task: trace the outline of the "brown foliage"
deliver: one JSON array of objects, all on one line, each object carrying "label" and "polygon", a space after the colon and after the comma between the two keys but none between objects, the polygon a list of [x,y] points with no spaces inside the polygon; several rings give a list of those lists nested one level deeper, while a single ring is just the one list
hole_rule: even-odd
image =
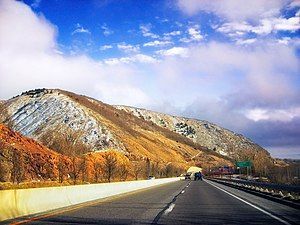
[{"label": "brown foliage", "polygon": [[110,181],[115,177],[117,168],[117,157],[116,152],[110,151],[109,152],[105,152],[103,155],[104,161],[103,169],[105,174],[105,178],[106,178],[108,182],[112,182]]},{"label": "brown foliage", "polygon": [[[38,182],[44,183],[48,181],[63,183],[84,183],[108,181],[108,182],[115,181],[146,178],[152,169],[157,170],[157,177],[171,176],[173,170],[168,167],[167,172],[163,162],[158,164],[158,168],[152,166],[156,163],[141,157],[136,157],[124,154],[118,151],[112,149],[101,152],[90,152],[86,154],[81,153],[88,151],[86,147],[79,142],[77,134],[68,133],[64,135],[56,134],[55,142],[46,137],[51,137],[50,132],[43,140],[53,146],[57,147],[61,153],[65,153],[66,155],[61,154],[47,148],[32,139],[26,138],[2,125],[0,125],[0,181],[5,182],[10,181],[18,183],[25,181]],[[128,157],[136,159],[131,163]]]}]

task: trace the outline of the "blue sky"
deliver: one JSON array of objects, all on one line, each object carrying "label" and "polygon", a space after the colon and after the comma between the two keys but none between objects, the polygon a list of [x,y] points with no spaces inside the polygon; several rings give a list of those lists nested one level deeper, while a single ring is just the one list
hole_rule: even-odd
[{"label": "blue sky", "polygon": [[111,0],[69,1],[33,0],[19,1],[3,0],[0,4],[0,99],[7,99],[25,90],[41,87],[60,88],[91,96],[111,104],[120,104],[136,106],[173,114],[207,120],[247,136],[270,151],[276,157],[300,158],[300,80],[299,76],[300,38],[300,0],[253,0],[246,3],[242,0],[169,0],[151,1]]},{"label": "blue sky", "polygon": [[[127,55],[116,46],[125,42],[128,45],[138,46],[143,53],[152,54],[160,48],[152,46],[144,46],[144,44],[155,41],[159,41],[169,47],[174,46],[185,46],[184,42],[178,41],[182,38],[188,38],[187,28],[194,26],[203,26],[206,32],[201,35],[207,35],[207,39],[213,36],[213,29],[207,24],[217,19],[212,16],[195,15],[191,18],[188,16],[183,16],[176,6],[169,1],[79,1],[75,5],[73,1],[41,1],[33,10],[37,13],[41,13],[50,21],[57,26],[59,34],[57,38],[58,43],[62,45],[61,49],[68,53],[73,50],[77,53],[87,53],[92,57],[96,59],[103,59],[111,57],[118,57]],[[105,51],[100,48],[109,45],[113,47]],[[35,1],[25,1],[28,5],[32,6]],[[80,49],[77,48],[80,44]]]}]

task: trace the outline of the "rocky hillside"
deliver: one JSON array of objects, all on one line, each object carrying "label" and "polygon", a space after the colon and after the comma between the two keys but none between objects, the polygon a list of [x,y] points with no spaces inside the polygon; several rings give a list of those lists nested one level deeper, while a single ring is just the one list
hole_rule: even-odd
[{"label": "rocky hillside", "polygon": [[[132,179],[134,175],[132,172],[132,166],[129,162],[128,158],[121,153],[114,151],[99,152],[91,153],[75,156],[70,156],[61,154],[54,151],[32,139],[25,137],[17,132],[13,131],[4,125],[0,123],[0,189],[20,188],[50,186],[73,184],[79,183],[107,181],[105,170],[105,158],[109,155],[113,157],[116,161],[115,166],[123,173],[116,173],[109,179],[119,180]],[[12,183],[22,184],[16,186]]]},{"label": "rocky hillside", "polygon": [[57,166],[56,166],[60,154],[40,144],[32,139],[25,137],[18,133],[11,130],[7,127],[0,123],[0,181],[10,181],[8,180],[17,181],[18,179],[23,180],[38,180],[42,178],[45,179],[51,179],[57,175]]},{"label": "rocky hillside", "polygon": [[223,128],[215,124],[206,121],[174,116],[169,115],[138,108],[131,107],[125,106],[114,106],[118,109],[124,110],[141,119],[152,122],[157,125],[164,128],[177,133],[210,150],[233,159],[238,159],[243,157],[250,152],[254,153],[258,151],[265,153],[265,157],[269,157],[269,153],[261,147],[242,135]]},{"label": "rocky hillside", "polygon": [[57,140],[60,136],[77,136],[69,143],[72,144],[79,141],[83,143],[87,146],[86,151],[101,151],[113,148],[125,154],[132,160],[140,160],[148,158],[152,161],[166,162],[164,163],[175,162],[180,163],[185,165],[194,164],[205,166],[223,165],[232,163],[228,158],[209,150],[201,145],[201,142],[195,142],[189,134],[194,132],[189,130],[184,131],[185,128],[177,127],[187,134],[182,136],[180,132],[174,132],[166,126],[158,124],[154,121],[137,117],[128,112],[116,108],[91,98],[60,90],[48,89],[37,89],[39,90],[28,91],[20,95],[6,101],[1,107],[1,116],[0,120],[14,130],[19,132],[24,135],[49,145],[56,150],[53,140]]},{"label": "rocky hillside", "polygon": [[7,101],[3,106],[4,111],[2,121],[7,124],[10,124],[12,128],[26,136],[39,140],[42,135],[47,131],[54,131],[60,133],[66,133],[66,126],[74,130],[84,130],[84,134],[83,141],[89,145],[96,149],[111,148],[125,149],[115,138],[105,125],[99,122],[90,110],[84,107],[60,91],[41,89],[39,90],[29,91]]}]

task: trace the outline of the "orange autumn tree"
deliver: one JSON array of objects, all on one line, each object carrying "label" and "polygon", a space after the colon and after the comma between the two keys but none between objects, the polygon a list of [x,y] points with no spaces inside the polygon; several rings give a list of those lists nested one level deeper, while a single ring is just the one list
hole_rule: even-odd
[{"label": "orange autumn tree", "polygon": [[102,170],[105,178],[109,183],[113,180],[126,180],[128,176],[130,168],[130,164],[129,160],[126,156],[116,150],[110,149],[106,151],[101,153],[101,155],[103,158]]}]

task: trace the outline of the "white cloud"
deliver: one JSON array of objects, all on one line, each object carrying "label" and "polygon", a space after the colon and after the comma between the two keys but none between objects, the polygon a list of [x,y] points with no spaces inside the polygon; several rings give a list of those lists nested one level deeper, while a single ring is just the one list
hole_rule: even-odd
[{"label": "white cloud", "polygon": [[225,23],[220,26],[216,28],[216,30],[227,35],[231,37],[235,37],[242,36],[248,33],[254,33],[258,35],[265,35],[269,34],[273,32],[282,31],[287,31],[294,32],[300,29],[300,18],[299,16],[295,16],[287,19],[282,17],[278,18],[268,18],[260,20],[258,25],[251,25],[247,22],[243,21],[244,22],[233,22]]},{"label": "white cloud", "polygon": [[236,44],[241,45],[247,45],[255,43],[257,40],[256,38],[252,38],[248,39],[244,39],[246,40],[240,39],[239,38],[236,42]]},{"label": "white cloud", "polygon": [[277,40],[278,43],[280,44],[293,46],[297,48],[299,48],[300,44],[300,38],[283,37],[282,38]]},{"label": "white cloud", "polygon": [[102,51],[106,51],[105,50],[113,48],[113,46],[111,45],[104,45],[100,47],[101,52]]},{"label": "white cloud", "polygon": [[[1,11],[0,16],[0,34],[0,49],[1,49],[0,53],[8,53],[13,52],[20,51],[20,54],[24,54],[28,52],[38,52],[46,50],[50,51],[56,47],[55,36],[56,38],[56,28],[51,25],[44,17],[30,16],[27,15],[32,13],[29,7],[17,7],[19,4],[13,1],[6,1],[0,1],[0,7]],[[37,26],[40,29],[36,29]]]},{"label": "white cloud", "polygon": [[176,56],[187,57],[188,53],[188,49],[183,47],[175,47],[165,50],[160,50],[155,53],[165,56]]},{"label": "white cloud", "polygon": [[[247,108],[260,107],[282,107],[290,102],[297,101],[297,97],[299,93],[297,85],[300,81],[297,77],[299,66],[298,60],[292,47],[274,43],[270,44],[258,42],[251,48],[242,48],[239,46],[234,46],[229,43],[224,43],[212,42],[198,46],[194,45],[188,48],[173,48],[170,50],[159,51],[158,53],[168,56],[183,54],[187,57],[166,57],[160,64],[155,67],[156,71],[155,73],[164,75],[166,80],[163,84],[169,84],[172,90],[163,94],[179,102],[185,102],[190,101],[197,96],[211,96],[222,99],[228,102],[233,110],[239,110]],[[185,87],[189,89],[188,95],[180,91],[185,89]],[[177,90],[175,93],[171,92]]]},{"label": "white cloud", "polygon": [[16,95],[26,90],[44,87],[47,88],[59,88],[68,90],[94,97],[109,103],[120,104],[129,104],[133,105],[146,104],[150,99],[137,83],[140,81],[140,72],[137,68],[122,64],[112,66],[92,59],[86,56],[71,56],[59,54],[56,42],[56,28],[42,17],[39,17],[31,11],[30,7],[21,2],[5,0],[0,2],[0,90],[0,99],[6,99]]},{"label": "white cloud", "polygon": [[291,31],[293,32],[300,29],[300,19],[299,14],[298,16],[289,18],[288,19],[282,18],[274,19],[274,23],[273,21],[274,26],[274,30],[281,31]]},{"label": "white cloud", "polygon": [[279,109],[271,109],[257,108],[251,109],[246,111],[245,115],[247,118],[256,122],[263,120],[274,121],[279,121],[286,122],[291,121],[296,117],[300,117],[300,107],[295,107],[297,108]]},{"label": "white cloud", "polygon": [[76,29],[72,32],[72,36],[73,35],[77,33],[84,33],[91,34],[91,32],[87,29],[83,28],[78,22],[76,25]]},{"label": "white cloud", "polygon": [[126,53],[136,53],[140,51],[140,49],[138,45],[134,46],[129,44],[123,43],[121,43],[117,45],[118,49],[119,49],[125,52]]},{"label": "white cloud", "polygon": [[110,84],[108,85],[96,85],[95,89],[100,93],[107,93],[104,95],[98,97],[103,98],[105,98],[107,102],[120,105],[120,104],[133,105],[146,104],[151,102],[151,99],[142,91],[138,88],[122,84]]},{"label": "white cloud", "polygon": [[203,38],[199,29],[199,26],[192,26],[194,27],[190,27],[188,30],[188,32],[190,36],[191,40],[196,41],[201,41]]},{"label": "white cloud", "polygon": [[182,37],[184,38],[180,38],[179,41],[184,43],[188,43],[192,41],[191,40],[190,38]]},{"label": "white cloud", "polygon": [[181,35],[181,31],[177,30],[178,31],[173,31],[168,33],[164,33],[165,36],[176,36]]},{"label": "white cloud", "polygon": [[249,32],[252,30],[252,26],[250,25],[246,22],[233,22],[229,23],[225,23],[220,26],[221,27],[216,27],[216,30],[222,33],[224,33],[230,36],[241,36],[248,32]]},{"label": "white cloud", "polygon": [[137,62],[146,63],[155,63],[159,61],[151,56],[146,55],[142,54],[137,54],[135,57],[135,58]]},{"label": "white cloud", "polygon": [[103,34],[106,36],[108,36],[114,33],[105,23],[101,26],[102,31],[103,29]]},{"label": "white cloud", "polygon": [[300,0],[292,0],[289,6],[290,8],[299,7],[300,7]]},{"label": "white cloud", "polygon": [[114,58],[111,58],[104,60],[104,63],[110,65],[126,64],[133,63],[144,63],[149,64],[158,62],[159,61],[151,56],[142,54],[137,54],[129,57]]},{"label": "white cloud", "polygon": [[267,110],[256,108],[258,109],[252,109],[247,111],[246,113],[246,117],[256,122],[260,120],[265,120],[269,119],[269,116],[267,114]]},{"label": "white cloud", "polygon": [[260,20],[261,24],[257,26],[252,26],[251,30],[253,33],[260,34],[268,34],[272,32],[281,31],[287,31],[294,32],[300,29],[300,18],[299,16],[295,16],[295,17],[288,18],[288,19],[280,17],[281,18],[271,18]]},{"label": "white cloud", "polygon": [[204,39],[203,35],[201,33],[199,25],[193,25],[195,26],[188,27],[187,32],[189,35],[189,37],[184,37],[179,39],[181,40],[178,41],[182,42],[187,43],[195,41],[196,42],[200,41]]},{"label": "white cloud", "polygon": [[163,46],[172,44],[172,42],[170,41],[160,41],[156,40],[154,41],[148,42],[144,44],[143,45],[143,46],[148,47],[152,47]]},{"label": "white cloud", "polygon": [[202,12],[213,13],[222,18],[224,18],[229,21],[257,20],[268,17],[278,16],[282,7],[289,2],[286,0],[255,0],[247,1],[247,5],[243,0],[213,0],[215,1],[207,0],[178,0],[177,4],[180,10],[189,15],[194,15],[202,11]]},{"label": "white cloud", "polygon": [[152,25],[151,24],[148,24],[144,25],[140,25],[140,29],[142,33],[143,36],[146,37],[150,37],[154,39],[159,38],[159,36],[158,35],[151,32]]}]

